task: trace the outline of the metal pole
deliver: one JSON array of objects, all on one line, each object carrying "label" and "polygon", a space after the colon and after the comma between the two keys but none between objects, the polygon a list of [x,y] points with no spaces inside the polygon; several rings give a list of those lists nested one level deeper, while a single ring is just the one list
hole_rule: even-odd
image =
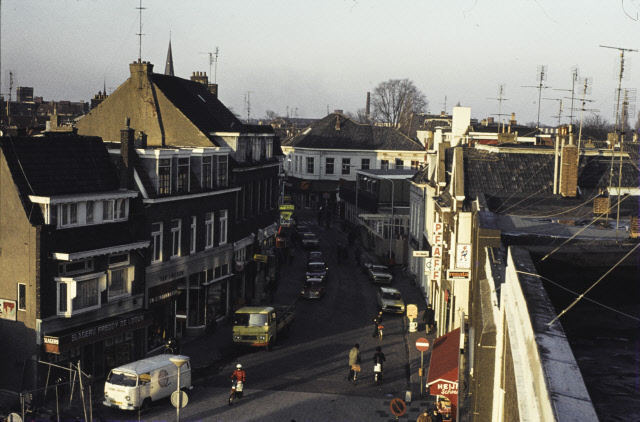
[{"label": "metal pole", "polygon": [[425,352],[421,351],[421,357],[420,376],[420,397],[422,400],[423,394],[423,389],[422,391],[423,386],[423,382],[424,362],[424,353]]},{"label": "metal pole", "polygon": [[82,402],[85,421],[88,421],[87,414],[84,392],[82,381],[82,375],[80,363],[81,364],[80,360],[79,359],[78,363],[78,367],[77,365],[78,370],[80,389]]},{"label": "metal pole", "polygon": [[55,387],[56,397],[56,410],[57,422],[60,422],[59,405],[58,390],[58,386],[57,383]]},{"label": "metal pole", "polygon": [[356,222],[358,222],[358,191],[359,185],[357,173],[356,171],[356,189],[355,208],[355,214]]},{"label": "metal pole", "polygon": [[181,403],[180,384],[180,380],[181,366],[178,366],[178,370],[177,387],[178,397],[176,409],[176,421],[179,422],[180,420],[180,411]]}]

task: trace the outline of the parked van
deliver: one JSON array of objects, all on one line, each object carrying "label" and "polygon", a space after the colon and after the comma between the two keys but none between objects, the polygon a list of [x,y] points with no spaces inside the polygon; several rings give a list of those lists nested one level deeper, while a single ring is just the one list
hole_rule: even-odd
[{"label": "parked van", "polygon": [[[143,359],[112,369],[107,378],[104,389],[104,405],[127,410],[134,410],[150,406],[152,402],[169,396],[177,390],[177,382],[178,368],[169,358],[175,358],[190,359],[186,356],[164,354]],[[189,360],[181,367],[180,380],[180,389],[191,388],[191,366]]]}]

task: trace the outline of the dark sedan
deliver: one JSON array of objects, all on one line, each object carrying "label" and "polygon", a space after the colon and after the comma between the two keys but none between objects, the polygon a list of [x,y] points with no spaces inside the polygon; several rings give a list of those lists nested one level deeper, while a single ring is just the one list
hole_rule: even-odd
[{"label": "dark sedan", "polygon": [[312,278],[307,280],[304,284],[301,294],[302,297],[308,299],[319,299],[324,296],[325,292],[325,288],[324,284],[321,279]]},{"label": "dark sedan", "polygon": [[302,247],[306,249],[317,249],[320,247],[320,243],[317,237],[312,233],[304,233],[302,237]]},{"label": "dark sedan", "polygon": [[328,268],[324,262],[312,262],[307,265],[306,279],[316,278],[321,280],[325,283],[328,279]]}]

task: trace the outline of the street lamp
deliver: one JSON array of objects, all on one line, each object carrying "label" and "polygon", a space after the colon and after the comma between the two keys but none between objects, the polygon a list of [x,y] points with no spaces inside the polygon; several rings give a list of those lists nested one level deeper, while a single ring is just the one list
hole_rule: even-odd
[{"label": "street lamp", "polygon": [[389,226],[389,262],[391,262],[392,254],[392,247],[393,229],[394,207],[394,184],[392,180],[388,178],[383,176],[378,176],[382,179],[389,181],[391,184],[392,189],[391,198],[391,220]]},{"label": "street lamp", "polygon": [[187,356],[182,356],[176,355],[178,356],[172,356],[169,360],[176,365],[178,369],[177,384],[177,389],[176,391],[177,395],[176,404],[175,402],[176,408],[176,422],[180,422],[180,409],[182,406],[182,393],[180,388],[181,386],[180,376],[181,374],[181,367],[190,360]]}]

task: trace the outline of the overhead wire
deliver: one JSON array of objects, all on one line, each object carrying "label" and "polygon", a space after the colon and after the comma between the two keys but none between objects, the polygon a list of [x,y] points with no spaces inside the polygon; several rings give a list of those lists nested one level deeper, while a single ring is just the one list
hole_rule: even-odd
[{"label": "overhead wire", "polygon": [[[562,285],[551,280],[538,274],[532,273],[516,270],[517,274],[518,273],[535,276],[545,280],[553,284],[558,287],[563,289],[575,295],[579,295],[578,293],[571,290]],[[585,297],[585,299],[600,306],[635,320],[640,322],[640,318],[635,317],[631,315],[625,313],[616,309],[603,304],[595,300]]]}]

